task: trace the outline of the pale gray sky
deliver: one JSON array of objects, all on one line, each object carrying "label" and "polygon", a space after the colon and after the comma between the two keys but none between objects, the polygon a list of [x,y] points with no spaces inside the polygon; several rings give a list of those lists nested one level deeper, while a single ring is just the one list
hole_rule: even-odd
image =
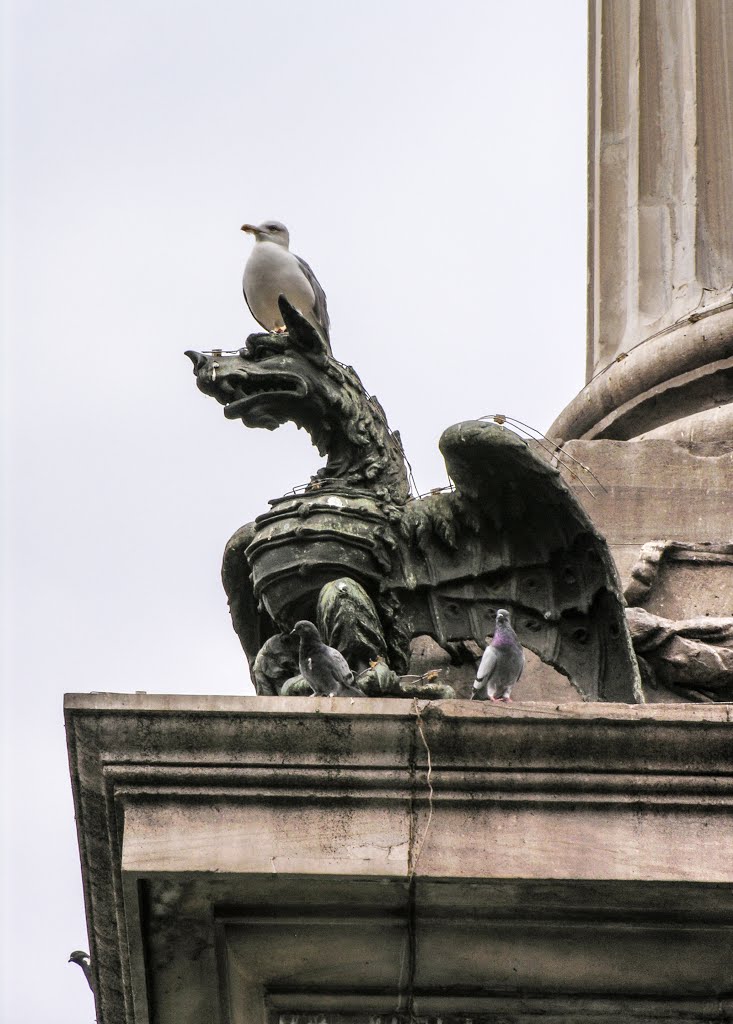
[{"label": "pale gray sky", "polygon": [[238,230],[242,222],[276,218],[289,225],[294,250],[311,262],[328,295],[334,354],[354,366],[401,434],[421,490],[446,483],[437,438],[453,422],[500,410],[545,429],[581,386],[584,363],[586,10],[584,0],[448,0],[310,0],[191,2],[183,0],[4,0],[4,353],[4,786],[3,1021],[9,1024],[93,1024],[93,1007],[81,971],[65,962],[72,948],[88,948],[62,720],[65,691],[251,692],[245,661],[230,625],[218,569],[230,533],[267,508],[267,500],[306,480],[321,462],[303,433],[246,431],[197,391],[184,348],[238,347],[254,327],[241,295],[241,270],[252,241]]}]

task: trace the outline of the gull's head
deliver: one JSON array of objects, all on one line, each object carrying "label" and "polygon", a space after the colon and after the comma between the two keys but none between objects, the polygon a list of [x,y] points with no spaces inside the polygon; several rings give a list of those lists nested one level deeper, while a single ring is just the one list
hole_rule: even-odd
[{"label": "gull's head", "polygon": [[254,235],[257,242],[270,241],[288,248],[289,244],[289,232],[283,223],[272,220],[265,222],[259,225],[246,224],[242,225],[241,230]]}]

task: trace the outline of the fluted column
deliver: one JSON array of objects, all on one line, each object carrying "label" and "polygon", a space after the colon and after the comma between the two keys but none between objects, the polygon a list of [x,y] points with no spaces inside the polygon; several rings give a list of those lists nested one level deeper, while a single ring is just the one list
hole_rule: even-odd
[{"label": "fluted column", "polygon": [[[676,436],[672,422],[689,418],[687,434],[720,429],[721,416],[733,425],[733,386],[722,380],[690,381],[690,373],[711,377],[705,368],[733,358],[733,4],[730,0],[589,0],[589,253],[587,379],[591,383],[558,420],[553,430],[563,436],[635,437],[654,431],[656,436]],[[682,375],[676,412],[670,395],[646,402],[644,391],[661,387]],[[597,387],[594,381],[611,374]]]}]

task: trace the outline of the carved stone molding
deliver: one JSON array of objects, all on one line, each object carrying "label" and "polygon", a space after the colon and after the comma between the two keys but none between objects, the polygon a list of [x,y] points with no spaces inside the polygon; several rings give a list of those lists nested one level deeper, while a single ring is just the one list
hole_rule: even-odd
[{"label": "carved stone molding", "polygon": [[[728,435],[719,429],[720,409],[726,409],[733,401],[731,370],[733,363],[733,310],[728,304],[701,316],[690,315],[672,328],[621,353],[593,377],[557,418],[548,431],[549,436],[562,441],[573,439],[596,440],[629,440],[641,437],[667,437],[672,440],[708,441]],[[680,437],[678,424],[686,419],[691,429]],[[705,419],[711,420],[712,432],[705,427]]]},{"label": "carved stone molding", "polygon": [[668,617],[657,613],[668,604],[677,609],[686,601],[690,609],[701,602],[709,608],[710,594],[715,590],[719,596],[730,592],[730,577],[733,564],[733,544],[688,543],[677,541],[654,541],[643,545],[626,589],[627,617],[636,655],[647,686],[664,687],[688,700],[728,702],[733,698],[733,615],[715,617],[707,613]]},{"label": "carved stone molding", "polygon": [[714,544],[705,542],[688,542],[665,540],[655,540],[644,544],[640,551],[638,560],[631,570],[629,581],[625,589],[624,596],[628,606],[637,606],[645,604],[652,594],[659,577],[662,565],[687,565],[697,567],[718,567],[722,569],[733,567],[733,543]]},{"label": "carved stone molding", "polygon": [[67,696],[66,721],[99,1024],[286,1024],[290,1017],[336,1024],[428,1018],[526,1020],[614,1022],[731,1019],[727,999],[733,950],[733,750],[728,709],[706,705],[638,706],[599,704],[487,706],[462,701],[428,702],[370,699],[185,697],[95,694]]}]

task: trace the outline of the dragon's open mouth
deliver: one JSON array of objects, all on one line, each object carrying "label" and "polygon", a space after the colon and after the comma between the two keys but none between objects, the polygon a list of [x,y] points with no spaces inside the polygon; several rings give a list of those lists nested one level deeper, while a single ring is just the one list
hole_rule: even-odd
[{"label": "dragon's open mouth", "polygon": [[227,418],[235,419],[240,417],[250,405],[262,400],[267,401],[285,398],[303,398],[307,393],[307,383],[295,374],[279,373],[264,373],[250,374],[238,373],[228,375],[217,382],[219,393],[217,397],[225,406],[224,413]]}]

